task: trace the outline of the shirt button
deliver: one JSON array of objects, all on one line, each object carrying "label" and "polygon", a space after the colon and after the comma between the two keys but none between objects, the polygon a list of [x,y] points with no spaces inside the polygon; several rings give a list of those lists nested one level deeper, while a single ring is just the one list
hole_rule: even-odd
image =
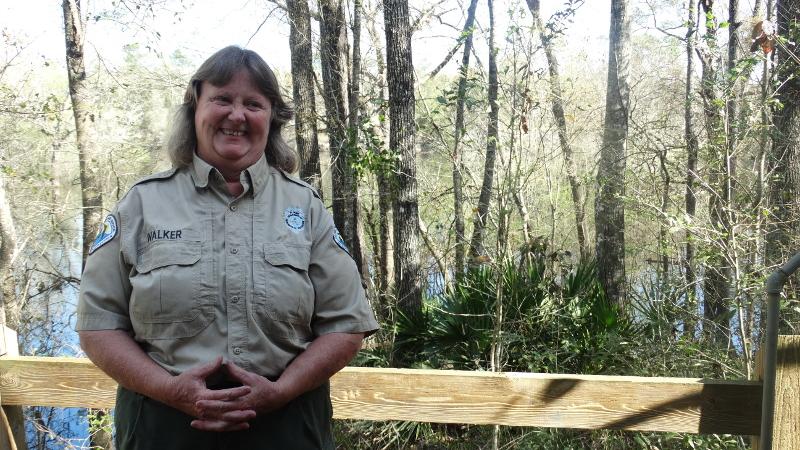
[{"label": "shirt button", "polygon": [[242,353],[242,349],[238,347],[235,347],[233,350],[234,354],[238,355]]},{"label": "shirt button", "polygon": [[235,204],[233,204],[230,206],[230,210],[235,212],[238,208],[239,207]]},{"label": "shirt button", "polygon": [[234,248],[236,247],[232,248],[231,248],[230,252],[233,254],[238,254],[238,248]]},{"label": "shirt button", "polygon": [[239,297],[237,296],[233,296],[231,300],[232,300],[233,303],[238,303],[239,299]]}]

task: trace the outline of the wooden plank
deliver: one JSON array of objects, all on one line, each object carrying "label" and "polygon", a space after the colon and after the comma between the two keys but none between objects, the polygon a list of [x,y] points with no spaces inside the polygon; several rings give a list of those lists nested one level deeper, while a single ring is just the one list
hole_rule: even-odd
[{"label": "wooden plank", "polygon": [[[761,384],[754,381],[731,382],[696,379],[569,375],[360,368],[347,367],[331,380],[331,395],[334,407],[334,417],[341,419],[400,420],[429,422],[597,429],[605,428],[633,430],[703,433],[759,434]],[[98,407],[113,407],[115,383],[85,359],[19,357],[0,359],[0,395],[4,404]]]},{"label": "wooden plank", "polygon": [[800,336],[794,336],[778,336],[776,365],[775,402],[775,410],[773,426],[773,449],[800,449]]},{"label": "wooden plank", "polygon": [[0,362],[0,396],[4,405],[110,408],[114,406],[117,384],[95,366],[87,359],[79,358],[44,357],[1,357]]},{"label": "wooden plank", "polygon": [[396,419],[413,421],[595,429],[615,429],[706,433],[759,434],[761,384],[753,381],[729,382],[691,379],[512,373],[495,374],[484,372],[433,371],[389,369],[349,368],[337,375],[332,386],[335,417],[376,420]]}]

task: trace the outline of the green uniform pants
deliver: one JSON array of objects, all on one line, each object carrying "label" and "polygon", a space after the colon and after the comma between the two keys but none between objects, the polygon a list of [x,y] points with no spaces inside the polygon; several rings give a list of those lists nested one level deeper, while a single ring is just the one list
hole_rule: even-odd
[{"label": "green uniform pants", "polygon": [[249,430],[222,433],[197,430],[190,426],[192,417],[154,400],[121,387],[118,388],[114,420],[116,430],[115,443],[118,450],[334,450],[331,426],[332,410],[328,382],[322,386],[300,396],[281,409],[268,414],[261,414],[251,421]]}]

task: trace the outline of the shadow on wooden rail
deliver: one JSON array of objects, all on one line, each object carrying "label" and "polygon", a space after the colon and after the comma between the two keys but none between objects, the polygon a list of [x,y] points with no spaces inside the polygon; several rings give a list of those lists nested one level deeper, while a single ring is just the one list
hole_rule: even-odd
[{"label": "shadow on wooden rail", "polygon": [[[751,435],[759,434],[762,384],[755,381],[726,381],[699,379],[517,373],[504,373],[347,367],[331,379],[331,393],[335,419],[400,420],[426,422],[594,429],[610,429]],[[116,383],[86,359],[66,358],[0,356],[0,403],[11,405],[110,408],[114,406]]]}]

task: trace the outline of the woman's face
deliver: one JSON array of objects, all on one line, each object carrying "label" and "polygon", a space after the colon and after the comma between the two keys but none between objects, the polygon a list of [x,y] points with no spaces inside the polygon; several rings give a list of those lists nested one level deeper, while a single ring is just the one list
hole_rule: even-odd
[{"label": "woman's face", "polygon": [[197,137],[197,152],[199,157],[219,170],[226,178],[233,177],[237,180],[240,172],[258,161],[265,151],[271,117],[271,103],[253,83],[247,70],[240,70],[224,86],[216,86],[208,82],[202,83],[195,115],[195,125]]}]

